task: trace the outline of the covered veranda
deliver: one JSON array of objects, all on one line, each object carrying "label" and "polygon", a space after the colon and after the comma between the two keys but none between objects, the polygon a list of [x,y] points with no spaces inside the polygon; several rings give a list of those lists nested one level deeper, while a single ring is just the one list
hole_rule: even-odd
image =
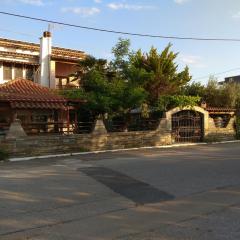
[{"label": "covered veranda", "polygon": [[19,79],[0,85],[0,134],[5,135],[14,119],[19,119],[23,128],[27,135],[40,134],[62,134],[66,133],[67,134],[76,131],[76,122],[77,110],[80,105],[80,101],[74,104],[69,104],[69,101],[63,97],[59,95],[53,90],[39,85],[30,81],[22,79]]}]

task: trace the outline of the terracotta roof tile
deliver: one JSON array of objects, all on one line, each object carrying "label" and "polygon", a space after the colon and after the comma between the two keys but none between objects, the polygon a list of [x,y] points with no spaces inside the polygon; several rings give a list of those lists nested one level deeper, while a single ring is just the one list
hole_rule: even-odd
[{"label": "terracotta roof tile", "polygon": [[62,109],[66,108],[67,100],[61,96],[57,95],[54,91],[46,87],[41,86],[28,80],[21,79],[17,79],[4,84],[0,84],[0,101],[9,102],[12,108],[33,108],[56,109]]},{"label": "terracotta roof tile", "polygon": [[235,112],[236,110],[237,109],[225,107],[208,107],[205,109],[209,112]]}]

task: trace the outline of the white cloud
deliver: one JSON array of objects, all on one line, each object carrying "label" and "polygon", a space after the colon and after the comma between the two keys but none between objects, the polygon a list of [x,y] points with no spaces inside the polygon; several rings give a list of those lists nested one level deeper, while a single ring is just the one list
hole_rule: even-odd
[{"label": "white cloud", "polygon": [[44,6],[45,4],[43,0],[6,0],[3,2],[8,3],[21,3],[30,5],[39,6]]},{"label": "white cloud", "polygon": [[191,65],[193,67],[202,68],[207,67],[203,64],[202,59],[200,56],[192,55],[181,55],[180,58],[181,62],[185,63],[183,64]]},{"label": "white cloud", "polygon": [[61,9],[63,13],[64,12],[68,12],[81,15],[81,16],[86,17],[94,15],[100,13],[100,9],[94,7],[90,8],[86,7],[66,7]]},{"label": "white cloud", "polygon": [[133,5],[121,3],[110,3],[107,5],[110,9],[115,10],[119,10],[123,9],[128,10],[136,10],[134,11],[149,9],[154,9],[154,7],[153,6],[143,5]]},{"label": "white cloud", "polygon": [[95,3],[102,3],[102,0],[94,0]]},{"label": "white cloud", "polygon": [[43,6],[44,4],[42,0],[20,0],[20,2],[27,4],[39,6]]},{"label": "white cloud", "polygon": [[240,19],[240,11],[236,13],[231,16],[235,19]]},{"label": "white cloud", "polygon": [[189,1],[190,0],[174,0],[175,3],[179,4],[183,4]]}]

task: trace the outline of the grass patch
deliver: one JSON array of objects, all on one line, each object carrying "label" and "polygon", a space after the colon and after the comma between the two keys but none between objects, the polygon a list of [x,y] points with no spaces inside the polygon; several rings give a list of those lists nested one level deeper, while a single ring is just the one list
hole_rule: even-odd
[{"label": "grass patch", "polygon": [[2,149],[0,149],[0,161],[8,161],[9,155],[7,151]]},{"label": "grass patch", "polygon": [[221,141],[222,140],[218,137],[214,136],[209,136],[203,140],[205,141],[203,142],[208,143],[212,143]]},{"label": "grass patch", "polygon": [[80,152],[89,152],[91,151],[87,148],[81,147],[79,149]]}]

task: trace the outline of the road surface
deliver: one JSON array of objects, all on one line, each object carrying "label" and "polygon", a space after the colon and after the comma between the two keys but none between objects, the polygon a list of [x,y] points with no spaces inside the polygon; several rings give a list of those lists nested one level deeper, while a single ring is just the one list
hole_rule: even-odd
[{"label": "road surface", "polygon": [[228,144],[208,145],[163,149],[153,149],[123,152],[94,154],[61,158],[43,159],[21,162],[0,163],[0,239],[20,240],[24,239],[45,240],[79,239],[88,240],[106,240],[110,239],[137,240],[236,240],[240,239],[240,142]]}]

